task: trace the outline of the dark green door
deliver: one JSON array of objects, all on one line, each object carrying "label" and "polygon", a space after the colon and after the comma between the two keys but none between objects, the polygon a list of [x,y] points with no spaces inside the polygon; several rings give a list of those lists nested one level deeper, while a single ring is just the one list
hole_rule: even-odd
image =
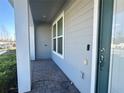
[{"label": "dark green door", "polygon": [[99,7],[100,11],[99,26],[99,38],[98,55],[97,76],[96,92],[97,93],[108,93],[108,89],[109,73],[110,58],[111,42],[112,27],[113,15],[113,1],[115,0],[100,0],[100,9]]}]

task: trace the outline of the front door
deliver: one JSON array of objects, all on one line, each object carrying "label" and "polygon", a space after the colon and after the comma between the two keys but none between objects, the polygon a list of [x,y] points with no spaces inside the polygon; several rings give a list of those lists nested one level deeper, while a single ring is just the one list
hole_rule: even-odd
[{"label": "front door", "polygon": [[50,29],[49,25],[45,24],[40,24],[42,25],[37,26],[37,28],[35,32],[36,42],[36,60],[46,59],[50,59],[51,53],[50,54],[51,48],[51,42],[50,44],[51,40],[51,37],[50,39],[51,35]]},{"label": "front door", "polygon": [[99,40],[98,61],[97,78],[96,93],[124,93],[124,57],[124,0],[101,0],[100,5],[100,17],[99,34]]}]

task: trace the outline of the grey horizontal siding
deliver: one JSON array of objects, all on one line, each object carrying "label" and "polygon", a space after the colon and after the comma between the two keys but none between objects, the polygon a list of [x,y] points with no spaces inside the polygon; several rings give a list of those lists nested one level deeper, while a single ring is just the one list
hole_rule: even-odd
[{"label": "grey horizontal siding", "polygon": [[[64,55],[64,59],[62,59],[56,55],[54,54],[52,54],[52,58],[65,73],[72,81],[77,87],[81,92],[82,93],[90,93],[91,75],[91,65],[92,51],[86,51],[87,44],[90,44],[92,48],[93,30],[93,7],[94,3],[93,0],[69,0],[65,5],[61,11],[63,11],[64,9],[65,17],[64,15],[65,20],[63,21],[65,21],[64,25],[65,29],[64,28],[65,36],[65,43],[64,50],[65,54]],[[84,79],[81,78],[81,72],[84,72],[85,74]],[[88,61],[88,65],[86,65],[85,66],[84,61],[86,58]],[[58,13],[58,14],[59,15],[61,12]]]}]

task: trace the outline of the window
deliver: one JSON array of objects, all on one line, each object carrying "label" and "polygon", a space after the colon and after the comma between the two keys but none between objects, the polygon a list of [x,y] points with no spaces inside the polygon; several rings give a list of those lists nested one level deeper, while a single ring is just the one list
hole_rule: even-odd
[{"label": "window", "polygon": [[64,13],[63,13],[58,17],[60,18],[56,18],[58,19],[53,23],[52,28],[52,51],[58,55],[62,57],[63,57],[64,47],[63,48],[64,44]]}]

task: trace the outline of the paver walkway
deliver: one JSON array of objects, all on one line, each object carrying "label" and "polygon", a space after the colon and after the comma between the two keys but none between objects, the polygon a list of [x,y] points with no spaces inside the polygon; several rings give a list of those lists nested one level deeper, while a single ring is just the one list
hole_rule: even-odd
[{"label": "paver walkway", "polygon": [[1,55],[7,52],[6,50],[0,50],[0,55]]},{"label": "paver walkway", "polygon": [[53,61],[49,60],[41,60],[43,61],[38,61],[32,62],[32,91],[27,93],[79,93],[79,92],[74,85],[70,83],[70,81],[65,75]]}]

